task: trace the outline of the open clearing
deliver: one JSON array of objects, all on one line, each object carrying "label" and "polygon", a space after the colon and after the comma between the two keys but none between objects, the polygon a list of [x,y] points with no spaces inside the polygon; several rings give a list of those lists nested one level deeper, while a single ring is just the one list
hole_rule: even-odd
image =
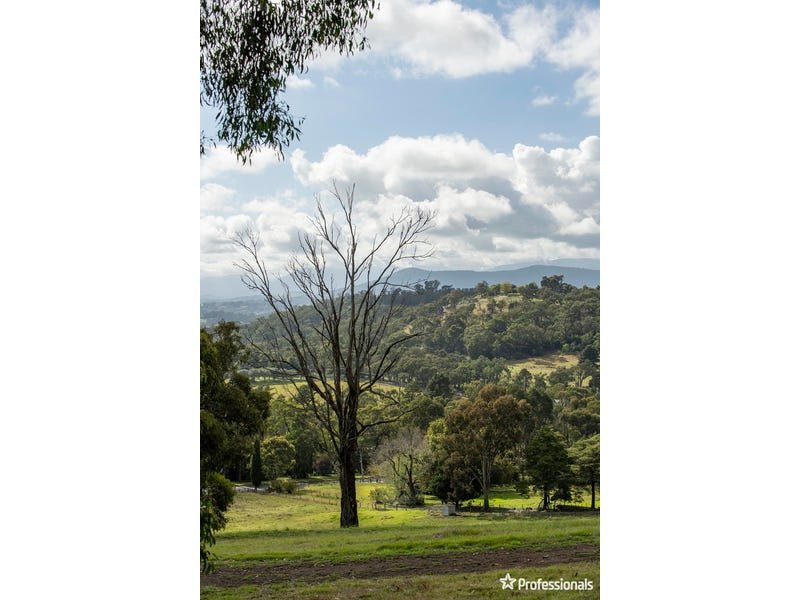
[{"label": "open clearing", "polygon": [[[596,582],[592,592],[536,592],[539,598],[598,598],[599,517],[597,513],[548,514],[525,511],[468,512],[452,517],[437,516],[428,505],[422,508],[373,510],[367,498],[370,488],[386,484],[358,483],[360,527],[343,530],[338,527],[338,485],[329,481],[311,484],[294,495],[239,493],[229,514],[229,525],[217,538],[218,573],[202,578],[202,598],[210,600],[257,598],[386,598],[398,595],[417,598],[501,598],[526,592],[502,592],[497,579],[510,570],[515,577],[581,580],[585,577]],[[522,498],[510,488],[498,488],[493,495],[492,506],[529,506],[536,498]]]},{"label": "open clearing", "polygon": [[540,373],[546,375],[559,368],[570,368],[576,366],[579,361],[579,356],[572,354],[568,354],[558,352],[536,357],[513,361],[509,361],[508,365],[513,376],[524,368],[532,374]]}]

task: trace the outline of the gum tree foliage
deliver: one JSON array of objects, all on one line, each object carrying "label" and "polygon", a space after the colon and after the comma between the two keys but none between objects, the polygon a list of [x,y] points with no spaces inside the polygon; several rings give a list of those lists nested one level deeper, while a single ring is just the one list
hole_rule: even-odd
[{"label": "gum tree foliage", "polygon": [[[274,149],[282,158],[284,149],[299,136],[302,120],[293,116],[283,97],[288,77],[306,72],[310,61],[326,50],[348,56],[368,46],[363,31],[380,4],[374,0],[200,0],[200,61],[201,105],[216,108],[216,139],[228,145],[240,161],[246,162],[254,152],[264,147]],[[200,153],[204,154],[208,144],[216,141],[206,138],[205,131],[201,138]]]},{"label": "gum tree foliage", "polygon": [[[270,366],[274,375],[290,381],[303,381],[309,393],[296,395],[297,402],[322,426],[339,470],[341,527],[358,526],[355,478],[359,437],[368,429],[396,420],[403,412],[374,414],[365,422],[359,411],[363,397],[378,396],[391,405],[397,398],[382,391],[378,385],[392,370],[398,359],[398,347],[423,333],[400,331],[387,335],[390,322],[397,317],[400,307],[396,304],[397,288],[390,280],[399,264],[424,259],[432,253],[422,237],[431,226],[433,213],[418,209],[405,208],[396,216],[389,219],[385,229],[362,245],[354,215],[354,185],[343,196],[334,185],[331,194],[340,208],[336,215],[329,215],[318,198],[316,216],[311,223],[312,231],[299,238],[299,253],[288,263],[283,281],[270,274],[262,256],[259,236],[251,230],[240,233],[235,241],[245,256],[238,264],[245,286],[260,293],[276,314],[268,327],[266,342],[254,344]],[[314,320],[303,321],[295,299],[300,294],[313,311]],[[331,264],[341,273],[336,279],[332,273]]]},{"label": "gum tree foliage", "polygon": [[575,473],[577,482],[581,484],[587,484],[591,486],[591,508],[595,510],[596,487],[599,483],[600,477],[600,434],[594,435],[577,441],[569,450],[569,455],[573,463],[573,469]]},{"label": "gum tree foliage", "polygon": [[236,324],[222,321],[212,330],[201,329],[200,334],[200,555],[203,572],[209,572],[213,567],[211,548],[215,542],[215,534],[226,525],[225,513],[233,499],[233,485],[222,473],[238,460],[238,448],[244,446],[251,449],[255,437],[259,435],[269,411],[269,395],[267,391],[253,389],[248,378],[237,371],[246,354]]},{"label": "gum tree foliage", "polygon": [[262,467],[265,476],[268,480],[272,480],[284,475],[294,466],[295,460],[295,447],[285,436],[268,436],[263,441],[260,448],[263,466]]},{"label": "gum tree foliage", "polygon": [[483,495],[483,509],[489,511],[489,493],[493,467],[500,456],[512,449],[521,439],[523,422],[529,417],[529,410],[526,402],[507,394],[504,388],[494,385],[487,385],[480,390],[474,400],[463,399],[457,402],[445,415],[446,434],[443,440],[443,444],[451,459],[466,464],[474,465],[475,470],[474,475],[478,479]]},{"label": "gum tree foliage", "polygon": [[540,491],[543,497],[543,509],[548,510],[551,506],[551,501],[557,499],[563,499],[567,500],[571,498],[570,487],[572,480],[571,463],[564,440],[563,436],[549,425],[545,425],[536,432],[528,443],[525,451],[526,457],[526,469],[531,478],[534,488]]},{"label": "gum tree foliage", "polygon": [[444,416],[431,422],[428,427],[426,435],[428,450],[423,459],[423,467],[421,475],[421,482],[425,491],[435,496],[443,502],[452,502],[457,506],[464,501],[475,498],[480,495],[480,485],[475,474],[480,469],[475,456],[456,456],[450,455],[445,445],[446,427]]}]

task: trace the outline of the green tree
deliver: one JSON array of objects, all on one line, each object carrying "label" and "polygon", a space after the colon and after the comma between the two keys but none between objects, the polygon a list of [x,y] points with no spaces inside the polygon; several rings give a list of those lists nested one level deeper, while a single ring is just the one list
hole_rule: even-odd
[{"label": "green tree", "polygon": [[528,408],[525,401],[506,394],[504,389],[495,385],[487,385],[480,390],[474,400],[465,399],[458,401],[445,416],[446,432],[443,442],[446,449],[450,455],[460,462],[477,466],[476,476],[479,482],[483,495],[483,506],[485,511],[489,511],[489,492],[493,467],[497,459],[505,452],[511,450],[521,437],[523,421],[527,418]]},{"label": "green tree", "polygon": [[[274,149],[282,156],[284,148],[299,136],[302,121],[295,118],[283,98],[287,78],[305,72],[311,59],[328,49],[347,56],[364,49],[368,43],[362,32],[378,6],[376,0],[283,0],[276,2],[261,0],[200,0],[200,62],[201,104],[218,109],[216,138],[229,146],[240,160],[247,161],[253,153],[263,147]],[[200,152],[204,153],[209,142],[204,133],[201,139]]]},{"label": "green tree", "polygon": [[268,480],[272,480],[284,475],[294,466],[295,456],[295,449],[293,444],[284,436],[267,436],[261,444],[261,451],[264,475]]},{"label": "green tree", "polygon": [[216,532],[224,528],[227,522],[225,513],[234,499],[234,493],[233,484],[221,474],[213,472],[204,476],[200,491],[200,560],[203,573],[210,573],[214,567],[213,555],[210,549],[216,543]]},{"label": "green tree", "polygon": [[[395,400],[376,387],[394,368],[399,358],[398,347],[423,333],[400,330],[387,335],[400,310],[392,278],[398,264],[423,259],[432,253],[422,237],[432,224],[432,213],[419,209],[404,208],[371,243],[361,244],[354,216],[354,186],[343,197],[334,185],[332,194],[341,210],[341,221],[326,213],[318,199],[317,216],[312,223],[315,231],[300,238],[300,254],[287,265],[285,281],[275,281],[260,254],[261,246],[259,236],[252,231],[242,232],[235,240],[246,256],[239,264],[246,287],[259,292],[274,312],[273,328],[267,331],[267,340],[259,346],[260,352],[277,375],[290,381],[303,380],[310,394],[297,396],[309,415],[313,415],[323,429],[339,468],[340,484],[340,527],[359,526],[355,481],[359,437],[368,429],[398,419],[402,413],[384,416],[365,422],[358,417],[362,398],[373,392],[387,398],[387,404]],[[313,321],[303,321],[301,308],[294,303],[298,293],[305,297],[313,316]],[[335,263],[342,270],[337,284],[333,284],[331,269]],[[297,287],[298,292],[290,292],[288,282]]]},{"label": "green tree", "polygon": [[428,393],[432,396],[436,396],[445,398],[449,398],[452,393],[450,379],[445,373],[435,373],[428,383]]},{"label": "green tree", "polygon": [[425,491],[433,495],[443,502],[452,502],[458,506],[461,502],[480,496],[480,486],[475,474],[480,469],[475,456],[451,455],[445,445],[446,426],[444,417],[431,422],[428,428],[426,436],[428,451],[423,458],[423,465],[420,480]]},{"label": "green tree", "polygon": [[534,487],[542,493],[543,499],[543,509],[549,510],[554,495],[569,500],[569,487],[571,483],[571,464],[562,435],[547,424],[536,432],[527,445],[525,450],[526,460],[526,469],[530,476]]},{"label": "green tree", "polygon": [[200,556],[203,572],[209,572],[213,567],[211,548],[215,541],[215,534],[226,525],[225,513],[233,499],[233,486],[221,472],[232,467],[232,461],[237,459],[241,446],[252,448],[252,439],[261,431],[269,409],[269,395],[267,391],[253,389],[248,378],[238,372],[239,363],[246,355],[236,324],[222,321],[211,332],[201,328],[200,335]]},{"label": "green tree", "polygon": [[595,509],[596,486],[599,485],[600,473],[600,434],[595,434],[593,436],[579,440],[569,449],[569,454],[572,461],[577,481],[583,484],[591,486],[591,509]]}]

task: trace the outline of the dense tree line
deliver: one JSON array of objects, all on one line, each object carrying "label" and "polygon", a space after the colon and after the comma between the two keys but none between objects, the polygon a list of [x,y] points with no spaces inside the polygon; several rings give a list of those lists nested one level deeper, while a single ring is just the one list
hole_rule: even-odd
[{"label": "dense tree line", "polygon": [[[559,374],[568,379],[583,374],[582,383],[599,382],[599,374],[596,367],[599,356],[599,288],[579,288],[563,283],[561,276],[543,277],[540,285],[533,283],[523,286],[509,284],[479,285],[469,290],[454,290],[435,281],[421,283],[410,289],[397,289],[393,295],[395,304],[402,307],[385,332],[388,339],[413,332],[422,335],[399,349],[397,362],[388,377],[392,382],[424,391],[436,377],[446,376],[450,385],[460,390],[471,380],[498,384],[505,375],[508,361],[540,356],[559,351],[581,355],[581,371]],[[245,328],[254,340],[265,339],[275,318],[271,316],[252,323]],[[296,310],[301,327],[320,327],[319,317],[311,308],[300,306]],[[269,368],[269,364],[255,356],[251,368]]]}]

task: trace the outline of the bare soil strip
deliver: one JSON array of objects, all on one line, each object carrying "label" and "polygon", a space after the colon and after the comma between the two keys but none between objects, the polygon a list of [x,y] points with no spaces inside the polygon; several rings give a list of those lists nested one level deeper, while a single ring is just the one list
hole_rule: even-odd
[{"label": "bare soil strip", "polygon": [[599,560],[599,545],[584,544],[575,546],[537,550],[526,548],[502,549],[479,552],[463,552],[415,556],[377,557],[365,560],[331,564],[316,564],[295,562],[278,564],[253,563],[246,566],[223,566],[209,576],[201,576],[201,584],[222,587],[236,587],[248,584],[272,584],[292,581],[309,583],[340,578],[367,579],[390,577],[483,572],[485,571]]}]

